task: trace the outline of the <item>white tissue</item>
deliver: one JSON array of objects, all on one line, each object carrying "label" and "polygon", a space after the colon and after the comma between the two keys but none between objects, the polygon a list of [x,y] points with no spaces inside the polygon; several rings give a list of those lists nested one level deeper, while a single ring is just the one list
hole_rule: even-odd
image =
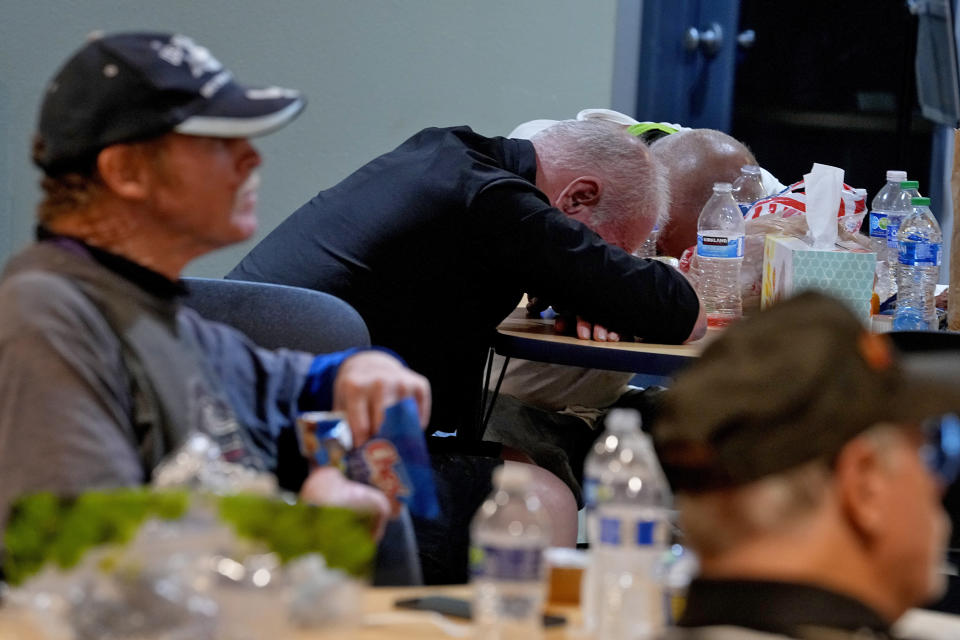
[{"label": "white tissue", "polygon": [[814,163],[811,172],[804,175],[804,182],[806,201],[806,217],[814,250],[833,250],[838,236],[837,215],[840,205],[844,171],[836,167]]}]

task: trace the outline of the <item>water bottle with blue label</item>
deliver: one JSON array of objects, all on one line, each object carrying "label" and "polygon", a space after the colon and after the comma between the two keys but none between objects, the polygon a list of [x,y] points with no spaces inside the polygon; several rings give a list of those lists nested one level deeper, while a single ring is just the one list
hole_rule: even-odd
[{"label": "water bottle with blue label", "polygon": [[877,257],[876,277],[876,292],[881,302],[887,300],[896,290],[895,276],[896,272],[896,251],[888,248],[887,237],[888,219],[892,211],[896,216],[897,200],[900,193],[900,183],[907,180],[907,172],[900,170],[887,170],[886,175],[886,183],[873,199],[869,216],[869,237],[871,249],[875,252]]},{"label": "water bottle with blue label", "polygon": [[474,589],[473,612],[479,640],[536,640],[542,637],[542,619],[546,590],[544,552],[550,544],[551,536],[550,518],[536,496],[530,492],[531,474],[525,465],[508,463],[494,471],[494,491],[479,509],[472,523],[470,558],[471,580]]},{"label": "water bottle with blue label", "polygon": [[663,630],[669,615],[661,578],[664,558],[670,539],[670,492],[648,436],[639,430],[639,414],[630,410],[614,410],[607,417],[608,428],[619,440],[616,456],[607,459],[606,472],[599,475],[599,486],[590,489],[600,496],[595,502],[590,544],[591,568],[583,587],[593,589],[591,618],[595,635],[599,640],[652,638]]},{"label": "water bottle with blue label", "polygon": [[872,201],[869,217],[869,234],[871,247],[880,257],[887,242],[887,221],[889,212],[896,209],[896,199],[900,191],[900,183],[907,180],[907,172],[900,170],[887,170],[886,175],[886,184],[876,195]]},{"label": "water bottle with blue label", "polygon": [[897,294],[899,281],[898,238],[899,230],[903,220],[910,215],[912,208],[911,200],[922,195],[918,191],[919,181],[901,181],[900,190],[895,199],[892,209],[887,216],[887,245],[885,255],[890,267],[889,279],[890,283],[890,295]]},{"label": "water bottle with blue label", "polygon": [[611,498],[616,475],[622,467],[621,452],[632,440],[634,432],[639,432],[640,427],[639,414],[635,417],[622,415],[619,410],[612,410],[605,421],[605,430],[594,442],[585,459],[583,479],[583,491],[588,543],[591,549],[591,557],[583,576],[581,586],[581,605],[584,629],[588,634],[596,633],[599,610],[599,581],[596,550],[600,536],[600,528],[597,511],[599,506]]},{"label": "water bottle with blue label", "polygon": [[733,187],[728,183],[714,183],[713,194],[702,209],[698,221],[697,244],[697,258],[700,274],[698,286],[704,305],[709,326],[726,326],[742,316],[742,302],[739,278],[744,252],[745,225],[742,213],[731,193]]},{"label": "water bottle with blue label", "polygon": [[916,197],[911,200],[912,212],[900,225],[898,236],[898,248],[899,276],[897,304],[893,324],[894,330],[936,330],[938,326],[935,299],[935,288],[938,281],[942,250],[942,234],[938,223],[931,211],[929,198]]}]

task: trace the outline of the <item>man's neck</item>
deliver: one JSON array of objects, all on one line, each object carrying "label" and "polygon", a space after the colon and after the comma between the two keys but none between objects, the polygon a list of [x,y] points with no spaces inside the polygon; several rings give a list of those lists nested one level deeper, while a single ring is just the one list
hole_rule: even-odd
[{"label": "man's neck", "polygon": [[906,609],[889,590],[891,586],[878,576],[874,565],[863,551],[851,540],[842,535],[821,535],[823,531],[806,534],[788,534],[780,537],[770,536],[739,545],[713,557],[701,558],[701,576],[710,579],[734,579],[763,580],[814,585],[858,600],[873,609],[892,624]]},{"label": "man's neck", "polygon": [[158,273],[173,281],[178,280],[186,264],[204,252],[179,238],[161,225],[155,224],[150,217],[131,212],[112,211],[107,207],[66,214],[51,221],[45,225],[52,233],[73,237],[91,246],[122,257]]}]

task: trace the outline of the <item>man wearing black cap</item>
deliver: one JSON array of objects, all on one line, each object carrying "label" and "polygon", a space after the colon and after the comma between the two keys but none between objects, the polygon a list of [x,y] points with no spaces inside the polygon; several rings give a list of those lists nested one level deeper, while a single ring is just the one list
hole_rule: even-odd
[{"label": "man wearing black cap", "polygon": [[[278,440],[300,410],[342,408],[348,411],[356,443],[364,441],[386,405],[408,394],[417,398],[424,423],[429,417],[429,384],[390,355],[376,350],[322,355],[260,349],[231,328],[204,320],[181,304],[180,272],[193,258],[249,237],[255,229],[258,153],[246,138],[270,132],[292,120],[305,105],[298,92],[279,88],[250,88],[239,85],[209,51],[183,36],[157,33],[122,33],[93,39],[68,60],[47,87],[34,144],[34,161],[44,172],[37,242],[9,261],[0,284],[0,527],[11,499],[36,489],[73,492],[92,487],[134,485],[146,482],[157,463],[195,429],[212,436],[228,460],[276,472],[282,452]],[[329,469],[313,473],[304,486],[305,498],[344,503],[385,513],[388,505],[382,493],[347,482]],[[289,488],[298,489],[304,478],[287,477]]]},{"label": "man wearing black cap", "polygon": [[[808,292],[727,330],[671,388],[653,433],[664,468],[676,493],[687,543],[700,555],[701,575],[690,585],[685,612],[671,638],[793,637],[798,638],[891,638],[890,625],[909,608],[933,600],[944,586],[942,567],[949,528],[935,471],[955,470],[956,454],[941,444],[946,422],[927,420],[960,409],[960,387],[943,382],[945,370],[956,378],[956,363],[929,356],[920,361],[897,357],[885,336],[867,333],[854,315],[837,300]],[[921,452],[939,451],[926,465]]]}]

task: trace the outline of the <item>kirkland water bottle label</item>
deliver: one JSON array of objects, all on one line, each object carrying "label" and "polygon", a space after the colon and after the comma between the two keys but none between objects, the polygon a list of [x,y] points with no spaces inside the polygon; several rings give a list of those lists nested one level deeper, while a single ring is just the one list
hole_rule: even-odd
[{"label": "kirkland water bottle label", "polygon": [[542,550],[538,548],[527,549],[488,547],[470,547],[471,575],[476,578],[486,578],[509,581],[536,581],[541,579],[542,571]]},{"label": "kirkland water bottle label", "polygon": [[697,239],[697,255],[709,258],[738,258],[743,257],[744,247],[744,236],[731,236],[698,234]]},{"label": "kirkland water bottle label", "polygon": [[600,518],[600,542],[603,544],[616,545],[620,545],[622,541],[621,532],[621,519],[609,517]]},{"label": "kirkland water bottle label", "polygon": [[885,212],[871,211],[869,218],[869,236],[877,238],[887,238],[887,231],[888,217]]},{"label": "kirkland water bottle label", "polygon": [[939,266],[941,263],[941,244],[937,243],[932,243],[912,241],[898,243],[898,260],[900,264],[911,266]]}]

